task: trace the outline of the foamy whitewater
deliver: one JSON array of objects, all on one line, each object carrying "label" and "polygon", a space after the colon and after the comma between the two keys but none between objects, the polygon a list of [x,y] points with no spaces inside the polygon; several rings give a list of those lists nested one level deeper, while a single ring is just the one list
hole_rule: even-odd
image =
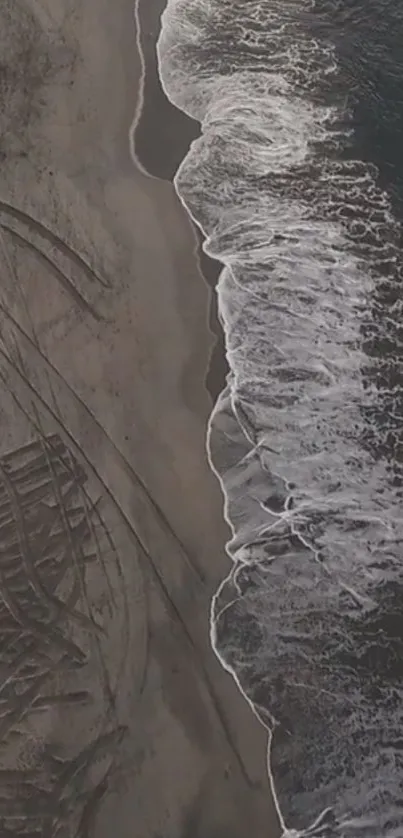
[{"label": "foamy whitewater", "polygon": [[[179,196],[206,236],[205,250],[224,264],[217,289],[231,373],[211,417],[208,440],[210,461],[221,482],[233,536],[228,546],[234,569],[217,594],[213,607],[213,642],[223,662],[234,674],[270,732],[271,770],[285,835],[321,838],[403,838],[402,569],[402,471],[398,432],[402,424],[401,391],[394,375],[394,345],[402,340],[398,286],[401,274],[398,232],[387,198],[377,186],[377,172],[349,155],[349,114],[332,44],[315,36],[315,7],[306,0],[168,0],[158,47],[161,80],[169,100],[202,124],[202,137],[194,142],[175,179]],[[379,316],[386,299],[388,316]]]}]

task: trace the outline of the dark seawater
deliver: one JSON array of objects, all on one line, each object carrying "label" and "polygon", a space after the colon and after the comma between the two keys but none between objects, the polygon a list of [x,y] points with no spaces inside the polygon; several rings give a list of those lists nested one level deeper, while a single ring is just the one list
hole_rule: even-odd
[{"label": "dark seawater", "polygon": [[230,375],[211,417],[208,439],[210,462],[221,482],[232,536],[227,548],[234,566],[213,604],[213,640],[224,665],[233,671],[271,735],[271,772],[286,835],[322,838],[403,838],[403,315],[402,272],[403,154],[403,0],[233,0],[168,0],[158,46],[160,75],[168,99],[202,124],[202,135],[194,141],[174,180],[179,195],[206,237],[205,251],[225,265],[218,283],[218,308],[224,328]]}]

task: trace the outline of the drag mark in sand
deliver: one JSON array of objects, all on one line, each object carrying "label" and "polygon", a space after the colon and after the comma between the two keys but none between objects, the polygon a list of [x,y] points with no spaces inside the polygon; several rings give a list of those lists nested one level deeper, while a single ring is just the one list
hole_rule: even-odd
[{"label": "drag mark in sand", "polygon": [[[27,214],[12,206],[0,201],[0,236],[3,229],[17,244],[33,253],[42,269],[57,280],[84,314],[89,313],[97,322],[106,320],[88,301],[79,290],[68,275],[73,267],[79,268],[78,279],[87,278],[90,270],[92,278],[109,288],[109,282],[101,280],[73,249],[65,241]],[[161,507],[152,495],[144,481],[133,465],[129,463],[96,416],[92,413],[88,406],[42,350],[36,335],[30,336],[13,315],[8,306],[0,301],[0,310],[6,320],[18,333],[19,338],[29,342],[29,348],[47,368],[46,376],[50,382],[55,375],[68,390],[70,395],[79,403],[79,409],[84,411],[87,416],[106,440],[107,444],[113,448],[113,453],[119,460],[130,478],[143,495],[162,528],[180,551],[190,571],[199,581],[204,582],[202,572],[173,528]],[[12,218],[24,223],[23,234],[1,220],[1,210],[7,211]],[[11,266],[11,260],[3,241],[3,249],[14,289],[18,283],[18,276]],[[42,244],[47,241],[55,252],[51,259],[35,239],[34,243],[27,237],[27,233],[35,235]],[[67,269],[58,266],[56,259],[67,256]],[[27,308],[26,301],[23,306]]]},{"label": "drag mark in sand", "polygon": [[85,276],[90,282],[99,284],[105,288],[111,287],[109,281],[99,275],[75,249],[62,238],[32,216],[18,208],[6,202],[0,200],[0,212],[7,217],[15,219],[22,223],[30,233],[38,234],[42,239],[47,240],[49,244],[57,249],[73,263]]},{"label": "drag mark in sand", "polygon": [[[0,200],[0,228],[10,235],[22,247],[32,252],[45,273],[55,277],[71,298],[84,313],[88,312],[97,322],[104,319],[80,292],[69,276],[74,268],[78,269],[77,275],[78,281],[88,279],[109,288],[109,281],[98,276],[82,257],[62,238],[29,214],[6,202]],[[51,380],[55,375],[78,403],[79,410],[84,410],[86,415],[101,433],[123,466],[129,477],[142,493],[151,510],[157,517],[159,524],[181,553],[191,573],[200,581],[204,581],[200,569],[171,525],[163,511],[134,467],[125,457],[102,425],[83,400],[42,350],[36,335],[29,335],[10,311],[8,306],[0,302],[0,311],[12,327],[17,330],[19,340],[23,339],[29,343],[29,351],[38,356],[38,362],[44,362],[46,368],[45,374],[52,390]],[[4,250],[13,290],[18,283],[17,271],[12,270],[10,257],[3,241]],[[21,233],[10,226],[10,218],[22,225]],[[42,250],[44,244],[51,245],[52,257]],[[62,269],[56,262],[66,256],[66,266]],[[25,374],[19,364],[18,374]],[[6,215],[7,222],[2,220],[2,214]],[[27,309],[26,301],[23,306]]]},{"label": "drag mark in sand", "polygon": [[[93,615],[81,610],[87,568],[94,560],[92,536],[87,504],[83,502],[82,493],[87,479],[84,471],[56,433],[34,440],[0,457],[0,637],[1,667],[0,698],[0,822],[2,835],[13,836],[26,835],[27,826],[36,838],[47,838],[66,833],[60,829],[73,809],[82,811],[84,805],[96,792],[89,772],[100,760],[103,764],[96,785],[101,785],[124,731],[121,726],[113,724],[108,698],[99,734],[73,757],[63,758],[52,746],[46,735],[47,722],[41,719],[45,708],[53,719],[62,717],[66,708],[82,708],[94,701],[91,687],[75,690],[63,686],[84,672],[91,657],[92,637],[101,631]],[[77,786],[81,790],[77,800]]]},{"label": "drag mark in sand", "polygon": [[34,244],[14,230],[5,223],[1,223],[0,226],[2,230],[9,234],[16,243],[32,252],[43,265],[54,276],[61,286],[71,297],[81,310],[85,311],[91,315],[95,320],[100,321],[104,319],[82,295],[64,271],[63,271],[44,253]]}]

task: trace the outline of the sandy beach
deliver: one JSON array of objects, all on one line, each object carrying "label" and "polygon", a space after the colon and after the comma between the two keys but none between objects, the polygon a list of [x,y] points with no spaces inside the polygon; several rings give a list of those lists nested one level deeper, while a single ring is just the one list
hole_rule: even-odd
[{"label": "sandy beach", "polygon": [[[136,168],[130,155],[129,132],[138,104],[142,67],[137,46],[133,0],[81,0],[13,0],[2,5],[0,16],[1,76],[0,155],[2,162],[0,206],[1,312],[0,375],[2,384],[0,474],[1,593],[0,636],[2,662],[0,744],[1,834],[93,838],[277,838],[278,828],[267,779],[267,734],[210,647],[209,601],[229,566],[224,547],[227,535],[218,485],[206,462],[205,437],[211,401],[204,382],[214,338],[208,326],[209,290],[200,273],[197,238],[169,181],[146,176]],[[171,166],[177,165],[186,145],[176,122],[177,137],[170,136]],[[146,34],[150,51],[155,47],[155,15]],[[148,138],[156,160],[159,152],[154,135]]]}]

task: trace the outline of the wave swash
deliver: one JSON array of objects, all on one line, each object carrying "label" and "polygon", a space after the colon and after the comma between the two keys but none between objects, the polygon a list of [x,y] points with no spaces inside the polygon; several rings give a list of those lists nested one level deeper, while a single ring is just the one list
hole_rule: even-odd
[{"label": "wave swash", "polygon": [[169,100],[202,124],[202,133],[179,168],[175,182],[180,199],[206,236],[205,251],[223,263],[217,291],[231,373],[211,417],[208,438],[209,460],[221,483],[232,536],[227,548],[234,567],[213,600],[213,645],[270,732],[271,774],[285,835],[314,838],[403,838],[402,572],[401,568],[403,459],[399,430],[403,420],[399,353],[403,334],[401,326],[399,230],[386,196],[377,185],[377,171],[352,156],[347,104],[332,44],[318,33],[316,8],[304,0],[168,0],[157,50],[161,79]]}]

